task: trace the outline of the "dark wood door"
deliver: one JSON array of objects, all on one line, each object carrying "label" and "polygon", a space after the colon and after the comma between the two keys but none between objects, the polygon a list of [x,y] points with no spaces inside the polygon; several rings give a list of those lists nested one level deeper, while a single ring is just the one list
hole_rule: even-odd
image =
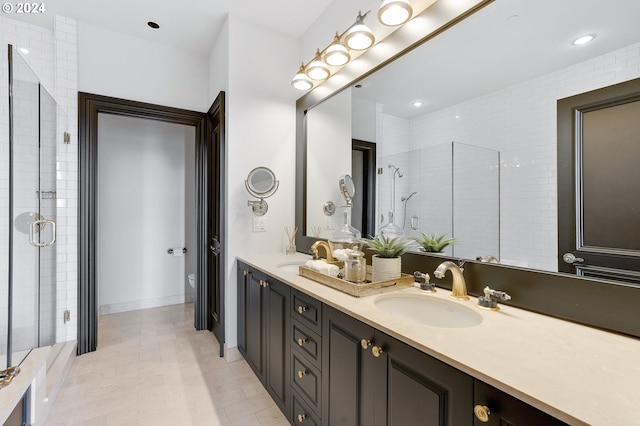
[{"label": "dark wood door", "polygon": [[323,304],[323,324],[322,333],[323,339],[322,370],[324,374],[322,386],[322,424],[334,426],[368,426],[373,425],[373,358],[368,350],[363,349],[361,340],[370,341],[374,340],[374,329],[341,312],[327,306]]},{"label": "dark wood door", "polygon": [[522,401],[499,390],[479,380],[475,380],[474,390],[474,394],[475,403],[474,410],[479,411],[478,416],[474,416],[474,426],[559,426],[567,424],[527,404]]},{"label": "dark wood door", "polygon": [[558,240],[559,271],[585,276],[615,280],[640,285],[640,211],[638,207],[640,172],[637,163],[640,153],[640,78],[564,99],[558,101]]},{"label": "dark wood door", "polygon": [[375,425],[388,426],[422,425],[439,426],[472,425],[473,381],[472,377],[408,345],[376,330],[375,341],[372,346],[376,348],[375,367],[374,371],[375,383],[373,387],[375,393],[374,408]]},{"label": "dark wood door", "polygon": [[206,188],[207,234],[207,269],[206,273],[207,289],[208,327],[215,335],[220,345],[220,356],[224,356],[224,344],[225,340],[224,333],[224,255],[222,251],[223,243],[221,237],[223,228],[223,211],[222,206],[224,182],[224,92],[220,92],[207,114],[208,120],[208,134],[205,159],[207,166]]}]

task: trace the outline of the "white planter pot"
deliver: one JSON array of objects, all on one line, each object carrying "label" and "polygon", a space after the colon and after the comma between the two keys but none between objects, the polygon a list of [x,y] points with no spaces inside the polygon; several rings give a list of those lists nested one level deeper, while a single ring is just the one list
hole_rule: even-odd
[{"label": "white planter pot", "polygon": [[378,282],[396,279],[401,277],[401,257],[393,258],[381,258],[376,255],[372,255],[372,282]]}]

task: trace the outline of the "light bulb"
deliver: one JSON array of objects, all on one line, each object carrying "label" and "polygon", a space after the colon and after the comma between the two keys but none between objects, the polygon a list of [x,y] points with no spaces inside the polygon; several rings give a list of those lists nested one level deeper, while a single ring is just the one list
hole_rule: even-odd
[{"label": "light bulb", "polygon": [[363,22],[364,16],[359,12],[355,22],[345,35],[345,43],[350,49],[357,50],[365,50],[374,44],[375,38],[371,30]]},{"label": "light bulb", "polygon": [[377,15],[380,22],[385,25],[390,26],[397,26],[405,23],[411,18],[413,11],[411,6],[408,0],[383,0],[382,4]]},{"label": "light bulb", "polygon": [[297,73],[294,77],[291,82],[292,86],[297,89],[302,91],[311,89],[313,86],[312,82],[306,74],[305,71],[304,65],[301,66]]},{"label": "light bulb", "polygon": [[314,80],[325,80],[330,75],[330,71],[326,65],[321,59],[319,50],[317,50],[316,54],[312,62],[307,65],[306,69],[306,73],[308,77]]},{"label": "light bulb", "polygon": [[347,64],[351,58],[347,49],[340,41],[338,33],[335,34],[333,43],[327,48],[323,55],[323,59],[328,65],[335,66],[341,66]]}]

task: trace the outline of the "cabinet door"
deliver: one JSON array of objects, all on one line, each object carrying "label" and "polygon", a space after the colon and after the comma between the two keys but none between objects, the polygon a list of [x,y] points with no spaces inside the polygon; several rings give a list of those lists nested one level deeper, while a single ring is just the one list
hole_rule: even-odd
[{"label": "cabinet door", "polygon": [[527,404],[520,400],[497,389],[479,380],[475,380],[474,385],[474,397],[475,403],[474,410],[480,410],[479,416],[474,416],[474,426],[538,426],[542,425],[549,426],[556,426],[565,425],[567,424]]},{"label": "cabinet door", "polygon": [[289,416],[288,410],[290,386],[290,348],[289,339],[290,317],[289,313],[290,293],[290,287],[285,284],[270,277],[264,277],[263,282],[264,299],[266,303],[265,313],[266,333],[265,340],[266,362],[266,388],[284,413]]},{"label": "cabinet door", "polygon": [[247,303],[247,287],[249,280],[248,276],[250,272],[248,266],[241,262],[238,262],[237,273],[237,310],[238,332],[238,348],[242,355],[246,357],[246,325]]},{"label": "cabinet door", "polygon": [[265,376],[265,372],[266,354],[264,350],[264,323],[263,319],[266,302],[263,299],[263,288],[264,276],[252,269],[247,277],[246,294],[246,313],[245,317],[246,341],[246,360],[259,378],[264,382]]},{"label": "cabinet door", "polygon": [[410,425],[436,425],[440,426],[451,425],[472,425],[473,381],[472,377],[404,343],[377,330],[373,346],[377,349],[371,355],[375,358],[374,383],[375,397],[374,407],[375,413],[375,425],[401,426]]},{"label": "cabinet door", "polygon": [[373,365],[373,358],[368,351],[364,350],[361,345],[362,340],[372,340],[374,335],[374,329],[341,312],[327,306],[323,305],[322,334],[323,338],[322,349],[323,392],[322,397],[322,425],[341,426],[369,426],[373,424],[373,395],[372,391]]}]

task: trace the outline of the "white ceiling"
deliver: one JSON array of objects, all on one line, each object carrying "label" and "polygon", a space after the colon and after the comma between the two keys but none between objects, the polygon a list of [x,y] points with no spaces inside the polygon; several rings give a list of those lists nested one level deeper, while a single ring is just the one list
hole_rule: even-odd
[{"label": "white ceiling", "polygon": [[[14,14],[4,16],[49,28],[53,28],[53,16],[59,15],[97,26],[164,44],[193,51],[205,55],[209,55],[226,15],[231,14],[298,39],[333,0],[132,0],[53,0],[44,2],[46,10],[44,14]],[[147,26],[147,21],[154,21],[160,25],[160,29],[154,30]]]},{"label": "white ceiling", "polygon": [[[383,112],[400,117],[411,118],[466,101],[569,66],[640,41],[640,0],[497,0],[461,23],[360,82],[363,87],[353,92],[355,96],[362,97],[383,105]],[[596,39],[587,45],[574,46],[570,43],[581,34],[597,33]],[[411,103],[418,98],[426,103],[422,108],[413,108]]]}]

